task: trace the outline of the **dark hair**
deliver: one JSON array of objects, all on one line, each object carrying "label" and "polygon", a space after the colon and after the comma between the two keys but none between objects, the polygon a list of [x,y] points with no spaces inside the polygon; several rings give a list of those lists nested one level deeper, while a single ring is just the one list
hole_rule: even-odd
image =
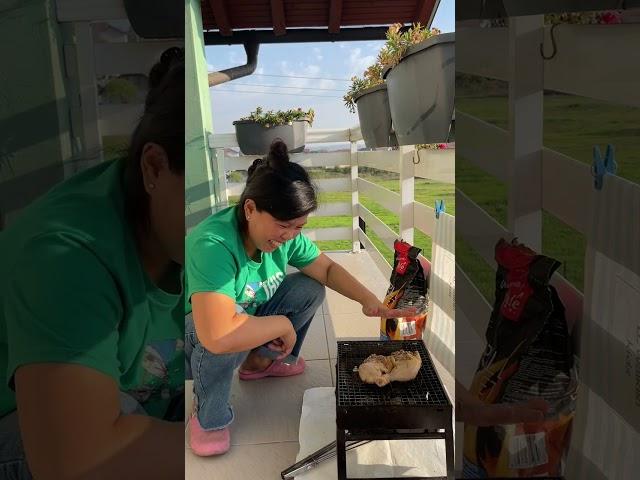
[{"label": "dark hair", "polygon": [[167,154],[170,170],[177,175],[185,172],[185,85],[184,48],[172,47],[163,52],[159,62],[152,67],[149,74],[149,90],[145,100],[144,113],[131,138],[124,170],[125,201],[130,219],[135,225],[146,226],[148,222],[149,199],[144,187],[140,161],[144,145],[150,141],[161,146]]},{"label": "dark hair", "polygon": [[317,209],[317,199],[316,190],[306,170],[298,164],[290,162],[287,145],[281,139],[277,139],[271,144],[269,154],[263,158],[255,160],[248,170],[247,182],[237,207],[237,216],[240,229],[245,234],[247,230],[247,223],[244,213],[244,204],[249,198],[255,202],[258,211],[266,211],[275,218],[282,221],[286,221],[306,215]]}]

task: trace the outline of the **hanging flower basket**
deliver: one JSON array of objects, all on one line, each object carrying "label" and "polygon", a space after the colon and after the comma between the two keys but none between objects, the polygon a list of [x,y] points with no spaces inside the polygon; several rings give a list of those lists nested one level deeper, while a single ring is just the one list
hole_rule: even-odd
[{"label": "hanging flower basket", "polygon": [[454,107],[455,79],[455,33],[448,33],[433,36],[408,48],[398,63],[385,71],[384,75],[387,85],[390,110],[399,145],[446,142],[449,134]]},{"label": "hanging flower basket", "polygon": [[386,84],[382,84],[366,89],[354,96],[354,100],[357,107],[359,122],[364,141],[367,148],[371,148],[390,147],[398,145],[396,137],[392,130],[392,123]]},{"label": "hanging flower basket", "polygon": [[312,109],[307,112],[302,111],[301,109],[275,112],[271,111],[263,112],[259,106],[251,115],[233,122],[239,147],[243,155],[264,155],[268,153],[271,143],[278,138],[286,144],[290,153],[302,152],[305,147],[307,129],[313,123],[314,113]]}]

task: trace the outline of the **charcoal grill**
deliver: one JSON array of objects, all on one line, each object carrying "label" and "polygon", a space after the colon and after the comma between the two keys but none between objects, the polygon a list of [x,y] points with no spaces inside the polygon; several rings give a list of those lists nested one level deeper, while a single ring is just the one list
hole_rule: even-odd
[{"label": "charcoal grill", "polygon": [[[347,480],[346,463],[347,443],[376,440],[445,439],[447,476],[438,478],[454,479],[452,407],[423,340],[404,340],[400,341],[338,341],[336,375],[336,417],[337,431],[336,444],[338,480]],[[361,382],[356,368],[372,353],[387,355],[402,349],[408,351],[419,351],[422,361],[422,366],[416,378],[409,382],[392,382],[383,388]],[[436,477],[412,477],[415,479]]]},{"label": "charcoal grill", "polygon": [[[415,480],[427,478],[452,480],[454,476],[452,406],[446,394],[423,340],[406,340],[401,341],[339,341],[337,347],[336,379],[336,420],[337,430],[336,441],[330,443],[282,472],[281,477],[287,480],[312,468],[324,460],[337,456],[338,480],[358,480],[348,478],[346,470],[346,451],[375,440],[445,439],[447,477],[400,477],[404,480]],[[409,382],[393,382],[383,388],[361,382],[356,368],[372,353],[387,355],[402,349],[408,351],[419,351],[422,361],[422,366],[416,378]]]}]

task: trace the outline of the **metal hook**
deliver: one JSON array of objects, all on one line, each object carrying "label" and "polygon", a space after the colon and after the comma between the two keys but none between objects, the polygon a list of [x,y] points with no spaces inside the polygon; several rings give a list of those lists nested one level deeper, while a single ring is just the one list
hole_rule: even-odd
[{"label": "metal hook", "polygon": [[[414,153],[412,161],[414,165],[418,165],[420,162],[419,150],[414,150]],[[416,160],[417,157],[417,162]]]},{"label": "metal hook", "polygon": [[557,23],[552,25],[550,32],[553,50],[551,55],[550,56],[546,56],[544,52],[544,43],[541,43],[539,49],[540,47],[540,53],[543,59],[547,60],[552,59],[554,58],[557,53],[557,47],[555,38],[554,34],[554,30],[559,24],[558,25]]}]

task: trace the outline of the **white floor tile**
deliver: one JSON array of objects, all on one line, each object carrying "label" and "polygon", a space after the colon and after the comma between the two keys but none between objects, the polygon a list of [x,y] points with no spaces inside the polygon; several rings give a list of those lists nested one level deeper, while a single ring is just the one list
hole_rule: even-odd
[{"label": "white floor tile", "polygon": [[311,360],[306,363],[307,367],[304,373],[297,376],[281,378],[268,378],[252,381],[240,381],[236,375],[232,388],[230,401],[235,411],[235,420],[231,427],[231,440],[233,445],[243,445],[274,442],[297,441],[299,420],[304,391],[308,388],[331,385],[331,377],[328,360]]},{"label": "white floor tile", "polygon": [[352,313],[336,314],[329,316],[325,316],[325,321],[329,352],[329,357],[334,359],[337,355],[337,340],[370,339],[379,339],[380,319],[375,317],[367,317],[361,313]]},{"label": "white floor tile", "polygon": [[299,448],[298,441],[293,442],[234,446],[224,455],[213,457],[198,457],[189,450],[185,449],[185,480],[246,480],[250,479],[271,480],[279,480],[281,471],[293,464]]},{"label": "white floor tile", "polygon": [[306,336],[302,347],[301,354],[305,360],[329,359],[327,340],[324,322],[324,316],[319,311],[312,321]]}]

